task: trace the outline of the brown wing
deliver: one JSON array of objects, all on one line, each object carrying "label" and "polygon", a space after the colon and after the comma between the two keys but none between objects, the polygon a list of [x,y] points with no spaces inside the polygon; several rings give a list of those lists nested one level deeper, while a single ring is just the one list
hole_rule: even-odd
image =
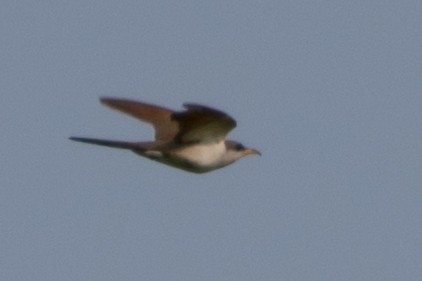
[{"label": "brown wing", "polygon": [[217,142],[224,140],[229,131],[236,127],[236,122],[232,117],[221,111],[204,106],[195,104],[184,104],[184,107],[188,110],[181,112],[173,113],[172,120],[179,122],[179,131],[174,140],[180,143],[197,142]]},{"label": "brown wing", "polygon": [[162,141],[169,141],[174,139],[178,131],[178,126],[177,122],[173,121],[171,116],[175,113],[171,110],[163,107],[131,100],[112,98],[105,97],[100,99],[102,103],[112,108],[123,112],[141,120],[152,124],[155,130],[155,139]]}]

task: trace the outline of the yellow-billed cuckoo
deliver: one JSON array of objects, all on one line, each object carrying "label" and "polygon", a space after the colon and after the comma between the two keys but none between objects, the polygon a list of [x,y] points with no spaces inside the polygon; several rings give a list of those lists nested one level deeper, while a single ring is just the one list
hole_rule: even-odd
[{"label": "yellow-billed cuckoo", "polygon": [[123,112],[141,120],[152,124],[155,130],[155,141],[143,142],[136,142],[118,141],[79,137],[71,137],[70,139],[75,141],[130,150],[144,157],[187,171],[197,173],[205,173],[226,166],[247,155],[256,154],[261,155],[258,150],[246,147],[235,141],[225,139],[226,135],[236,126],[236,121],[224,112],[197,104],[184,104],[185,111],[178,112],[162,107],[132,100],[112,98],[100,98],[102,103],[112,108]]}]

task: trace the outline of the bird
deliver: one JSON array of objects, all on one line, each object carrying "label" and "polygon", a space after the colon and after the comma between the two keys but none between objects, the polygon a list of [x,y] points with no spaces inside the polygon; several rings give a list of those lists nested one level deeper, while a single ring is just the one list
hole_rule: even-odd
[{"label": "bird", "polygon": [[134,142],[82,137],[69,137],[73,141],[104,146],[129,150],[139,155],[158,162],[189,172],[201,174],[221,168],[233,163],[243,157],[249,155],[262,155],[257,149],[247,147],[236,141],[226,139],[227,134],[236,127],[236,121],[230,116],[222,111],[203,105],[192,103],[183,103],[184,111],[174,111],[168,108],[134,100],[108,97],[101,97],[100,102],[109,107],[151,124],[155,131],[155,141]]}]

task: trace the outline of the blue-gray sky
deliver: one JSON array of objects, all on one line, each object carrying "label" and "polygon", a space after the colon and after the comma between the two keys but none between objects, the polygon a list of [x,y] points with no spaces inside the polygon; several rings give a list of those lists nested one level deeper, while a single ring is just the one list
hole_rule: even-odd
[{"label": "blue-gray sky", "polygon": [[[422,280],[422,1],[415,1],[121,1],[11,1],[2,1],[0,12],[0,148],[0,280],[233,280],[237,281],[256,280]],[[136,120],[102,106],[97,102],[100,95],[139,99],[179,109],[183,102],[203,103],[229,112],[239,123],[229,137],[261,150],[263,157],[248,157],[227,168],[203,175],[190,174],[139,157],[129,152],[75,143],[67,139],[72,135],[128,140],[150,140],[153,135],[152,128]]]}]

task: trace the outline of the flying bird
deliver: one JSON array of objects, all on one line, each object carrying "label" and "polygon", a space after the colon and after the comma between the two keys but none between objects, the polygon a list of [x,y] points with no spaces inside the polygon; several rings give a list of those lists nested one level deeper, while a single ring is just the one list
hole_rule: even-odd
[{"label": "flying bird", "polygon": [[245,147],[241,143],[231,140],[226,140],[226,136],[236,125],[236,121],[226,113],[203,105],[188,103],[184,104],[185,111],[177,112],[160,106],[132,100],[105,97],[100,99],[103,104],[151,124],[155,130],[155,141],[137,142],[119,141],[80,137],[70,137],[71,140],[80,142],[130,150],[141,156],[187,171],[195,173],[203,173],[224,167],[247,155],[261,155],[258,150]]}]

